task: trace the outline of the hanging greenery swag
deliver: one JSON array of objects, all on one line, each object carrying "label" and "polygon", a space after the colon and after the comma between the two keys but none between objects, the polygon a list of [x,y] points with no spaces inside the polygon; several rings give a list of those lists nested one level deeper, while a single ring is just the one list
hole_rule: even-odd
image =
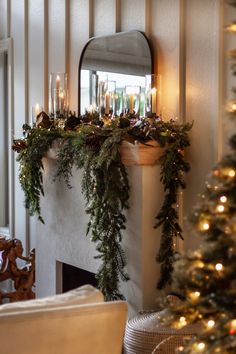
[{"label": "hanging greenery swag", "polygon": [[19,163],[19,180],[25,195],[25,207],[29,209],[30,215],[37,215],[40,221],[44,223],[40,208],[40,196],[44,195],[43,184],[43,166],[42,159],[54,141],[60,139],[56,178],[63,178],[69,188],[73,165],[82,171],[82,189],[86,202],[86,211],[90,217],[87,227],[87,234],[91,234],[92,241],[96,243],[96,248],[98,252],[97,258],[101,259],[101,265],[96,275],[99,287],[107,300],[122,299],[123,297],[119,289],[120,280],[129,280],[128,275],[125,270],[126,264],[126,257],[121,246],[122,232],[126,224],[125,210],[129,207],[129,197],[130,187],[126,169],[121,159],[121,145],[124,140],[133,143],[137,141],[148,145],[148,141],[153,140],[157,142],[164,151],[158,162],[161,166],[161,181],[164,187],[165,195],[162,208],[157,214],[155,227],[162,227],[161,243],[157,259],[161,264],[161,275],[157,288],[163,288],[171,279],[175,252],[174,247],[174,237],[183,238],[176,208],[179,189],[185,188],[184,175],[190,168],[189,163],[185,160],[184,151],[190,144],[188,133],[193,124],[178,124],[174,121],[164,122],[157,118],[148,118],[137,121],[132,127],[127,116],[110,120],[100,121],[96,114],[87,114],[78,118],[70,114],[63,131],[42,111],[43,118],[38,126],[32,129],[27,125],[23,126],[24,138],[14,140],[13,149],[19,153],[17,159]]}]

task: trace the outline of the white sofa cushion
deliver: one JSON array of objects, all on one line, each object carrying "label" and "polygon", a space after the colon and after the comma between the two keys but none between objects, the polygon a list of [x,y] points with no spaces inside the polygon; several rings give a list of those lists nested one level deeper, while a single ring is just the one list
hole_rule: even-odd
[{"label": "white sofa cushion", "polygon": [[8,303],[0,306],[0,314],[6,314],[14,312],[28,311],[32,309],[39,310],[56,307],[87,304],[92,303],[99,303],[105,301],[102,293],[91,285],[85,285],[78,288],[72,290],[65,293],[43,298],[12,303]]}]

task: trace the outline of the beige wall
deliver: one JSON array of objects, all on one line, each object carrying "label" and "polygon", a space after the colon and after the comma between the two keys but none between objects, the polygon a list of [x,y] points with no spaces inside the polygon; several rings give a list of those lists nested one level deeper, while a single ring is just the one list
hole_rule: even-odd
[{"label": "beige wall", "polygon": [[[19,133],[22,123],[29,121],[32,107],[37,101],[47,108],[48,100],[48,80],[50,72],[65,71],[69,72],[70,106],[72,110],[77,110],[77,72],[81,50],[89,37],[134,29],[145,31],[151,41],[154,51],[155,71],[162,75],[163,87],[163,104],[165,117],[179,116],[180,121],[194,121],[194,126],[191,133],[192,145],[187,154],[192,164],[192,169],[188,177],[188,187],[183,197],[184,201],[183,215],[187,215],[192,206],[198,192],[203,188],[206,175],[222,150],[222,134],[220,109],[225,92],[222,88],[222,47],[224,12],[224,1],[218,0],[0,0],[0,38],[12,37],[14,41],[14,107],[15,131]],[[23,207],[23,194],[20,188],[17,173],[15,179],[15,214],[16,236],[26,242],[27,247],[31,247],[35,244],[34,235],[34,221],[29,219]],[[195,243],[186,235],[186,247]]]}]

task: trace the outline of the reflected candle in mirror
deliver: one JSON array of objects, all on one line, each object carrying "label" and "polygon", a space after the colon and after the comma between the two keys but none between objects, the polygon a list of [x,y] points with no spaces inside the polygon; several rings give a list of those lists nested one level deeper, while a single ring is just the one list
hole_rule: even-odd
[{"label": "reflected candle in mirror", "polygon": [[107,114],[108,116],[109,112],[109,106],[110,96],[109,92],[106,92],[105,97],[105,114]]},{"label": "reflected candle in mirror", "polygon": [[156,114],[157,112],[157,90],[154,86],[151,90],[151,109],[152,113]]},{"label": "reflected candle in mirror", "polygon": [[139,114],[140,104],[140,99],[141,87],[139,86],[127,86],[125,87],[126,99],[126,109],[125,109],[128,113],[137,115]]},{"label": "reflected candle in mirror", "polygon": [[134,96],[135,95],[131,94],[129,96],[129,110],[131,114],[133,113],[134,109]]}]

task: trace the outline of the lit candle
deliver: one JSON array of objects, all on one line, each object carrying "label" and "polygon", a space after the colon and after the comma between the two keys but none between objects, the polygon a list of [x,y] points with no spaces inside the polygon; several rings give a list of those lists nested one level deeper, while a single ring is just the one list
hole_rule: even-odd
[{"label": "lit candle", "polygon": [[56,77],[56,89],[59,90],[60,88],[60,77],[58,74]]},{"label": "lit candle", "polygon": [[37,118],[37,117],[40,113],[41,111],[42,113],[43,109],[38,103],[36,104],[34,104],[36,105],[32,107],[32,119],[31,124],[33,127],[36,122]]},{"label": "lit candle", "polygon": [[105,94],[105,114],[109,114],[109,97],[110,99],[109,95],[110,96],[108,92]]},{"label": "lit candle", "polygon": [[64,110],[65,106],[64,108],[65,100],[65,94],[64,90],[61,89],[59,94],[60,104],[60,113],[63,114],[64,112]]},{"label": "lit candle", "polygon": [[131,94],[129,96],[130,105],[129,106],[129,112],[132,114],[134,110],[134,96],[135,95]]},{"label": "lit candle", "polygon": [[59,110],[60,112],[60,77],[58,74],[56,77],[55,97],[55,112],[54,112],[56,115]]},{"label": "lit candle", "polygon": [[35,119],[37,117],[40,112],[40,105],[37,103],[36,103],[34,111],[35,113]]},{"label": "lit candle", "polygon": [[151,91],[151,101],[152,113],[155,113],[156,115],[157,109],[157,103],[156,105],[157,101],[156,103],[157,99],[157,90],[156,88],[152,88]]}]

